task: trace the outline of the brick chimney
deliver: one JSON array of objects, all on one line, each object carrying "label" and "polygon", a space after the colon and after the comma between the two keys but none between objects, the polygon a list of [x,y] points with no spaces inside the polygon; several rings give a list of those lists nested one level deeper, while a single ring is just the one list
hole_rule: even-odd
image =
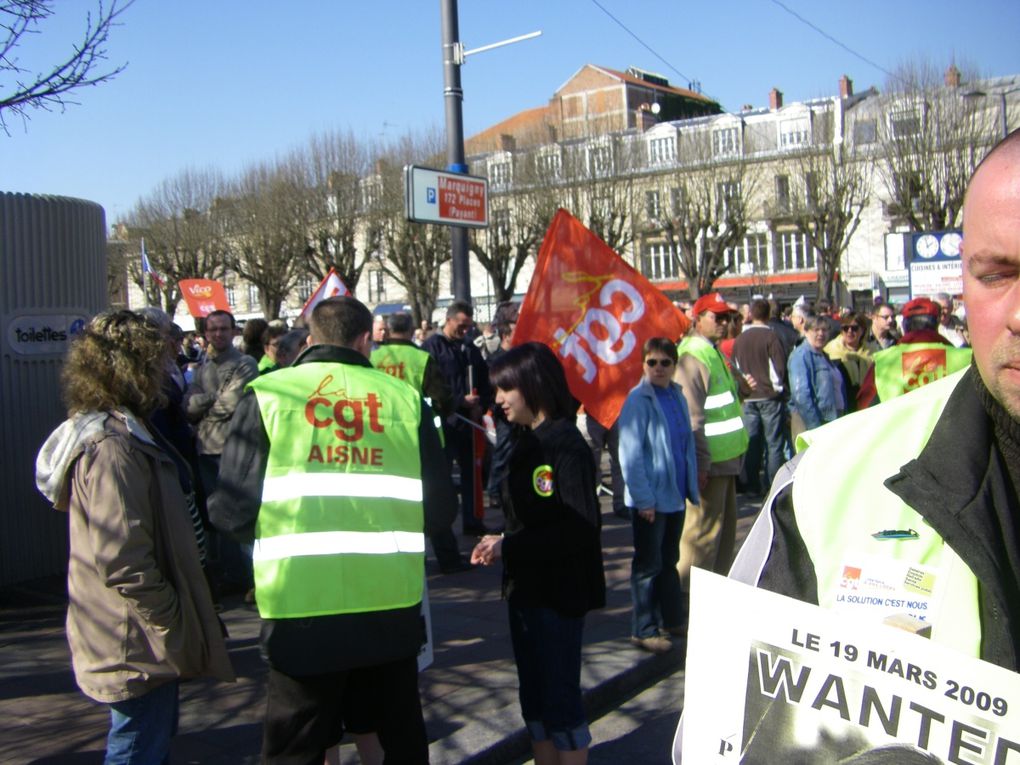
[{"label": "brick chimney", "polygon": [[516,141],[514,136],[509,134],[500,134],[499,139],[500,151],[507,152],[513,152],[516,148]]},{"label": "brick chimney", "polygon": [[955,64],[950,64],[945,73],[944,78],[944,83],[947,88],[959,88],[961,81],[961,74]]},{"label": "brick chimney", "polygon": [[845,99],[853,95],[853,81],[845,74],[839,79],[839,94],[840,98]]},{"label": "brick chimney", "polygon": [[782,108],[783,104],[783,93],[774,87],[769,93],[769,106],[770,110],[776,110]]}]

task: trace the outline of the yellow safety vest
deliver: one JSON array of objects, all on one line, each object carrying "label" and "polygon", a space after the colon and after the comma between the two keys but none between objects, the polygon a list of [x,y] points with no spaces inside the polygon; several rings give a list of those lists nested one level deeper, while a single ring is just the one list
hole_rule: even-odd
[{"label": "yellow safety vest", "polygon": [[247,386],[255,391],[270,445],[253,552],[256,600],[261,617],[278,619],[397,609],[420,603],[424,584],[424,523],[418,430],[421,416],[420,396],[408,385],[374,369],[347,364],[310,362],[262,376]]},{"label": "yellow safety vest", "polygon": [[713,462],[723,462],[740,456],[747,450],[749,438],[742,419],[742,409],[738,396],[737,386],[722,355],[711,343],[699,336],[692,335],[685,338],[678,347],[678,354],[691,354],[709,369],[709,387],[704,406],[704,432]]},{"label": "yellow safety vest", "polygon": [[883,402],[916,390],[923,386],[968,367],[971,363],[972,351],[968,348],[959,348],[938,343],[912,343],[893,346],[874,354],[876,388],[879,398]]},{"label": "yellow safety vest", "polygon": [[[840,419],[798,437],[797,450],[805,451],[796,469],[792,498],[797,525],[814,565],[820,606],[838,608],[851,590],[856,561],[888,559],[935,569],[933,577],[915,572],[918,587],[933,589],[930,615],[931,638],[972,656],[980,657],[981,627],[977,579],[967,566],[919,514],[883,485],[886,479],[898,473],[901,466],[922,452],[951,394],[966,370],[928,385],[912,394]],[[917,538],[875,538],[873,534],[889,530],[914,530]]]}]

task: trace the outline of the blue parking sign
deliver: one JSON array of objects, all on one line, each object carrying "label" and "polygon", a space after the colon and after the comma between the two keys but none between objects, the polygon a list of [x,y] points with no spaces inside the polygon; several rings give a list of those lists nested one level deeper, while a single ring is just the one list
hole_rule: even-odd
[{"label": "blue parking sign", "polygon": [[426,187],[426,200],[428,204],[436,204],[437,200],[436,187]]}]

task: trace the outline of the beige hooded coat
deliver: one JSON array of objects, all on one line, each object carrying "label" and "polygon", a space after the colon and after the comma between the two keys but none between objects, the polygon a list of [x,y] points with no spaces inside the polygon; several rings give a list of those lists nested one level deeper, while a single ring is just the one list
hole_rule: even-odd
[{"label": "beige hooded coat", "polygon": [[143,424],[124,411],[77,414],[57,428],[44,445],[37,459],[37,486],[58,510],[69,512],[70,536],[67,631],[77,683],[86,696],[107,703],[137,697],[168,681],[208,675],[224,680],[235,678],[201,565],[195,535],[173,460],[157,446]]}]

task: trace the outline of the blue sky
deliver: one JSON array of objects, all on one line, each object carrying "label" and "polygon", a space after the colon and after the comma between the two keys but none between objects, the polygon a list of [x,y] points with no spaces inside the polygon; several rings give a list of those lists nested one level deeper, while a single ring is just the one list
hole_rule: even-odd
[{"label": "blue sky", "polygon": [[[77,94],[80,104],[60,113],[33,112],[28,123],[8,119],[9,136],[0,135],[0,190],[74,196],[100,202],[112,224],[161,181],[187,168],[216,167],[230,176],[250,163],[288,152],[319,130],[349,128],[367,141],[443,124],[439,0],[287,0],[138,0],[124,14],[109,43],[111,62],[128,62],[128,69],[112,82]],[[541,105],[585,62],[622,70],[633,65],[663,74],[679,86],[694,78],[729,111],[746,104],[766,105],[768,90],[779,86],[788,102],[833,94],[840,75],[849,74],[857,91],[884,84],[887,71],[904,59],[927,57],[942,68],[954,58],[987,75],[1020,73],[1020,2],[1009,0],[855,0],[851,2],[781,0],[786,5],[877,66],[867,63],[798,21],[774,0],[709,1],[579,0],[460,0],[460,33],[468,49],[539,29],[543,37],[471,57],[463,69],[465,133],[469,135],[523,109]],[[58,13],[22,51],[23,61],[52,59],[73,40],[91,0],[58,1]],[[601,5],[642,40],[638,42],[607,15]]]}]

